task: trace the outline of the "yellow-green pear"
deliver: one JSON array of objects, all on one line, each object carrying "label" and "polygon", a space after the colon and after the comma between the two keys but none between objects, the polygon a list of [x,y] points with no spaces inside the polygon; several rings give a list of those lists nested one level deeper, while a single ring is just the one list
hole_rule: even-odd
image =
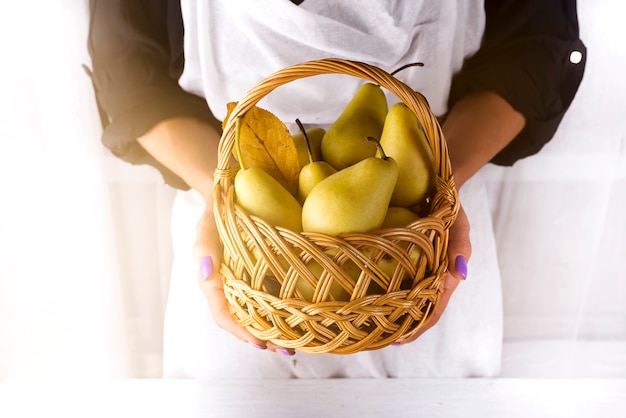
[{"label": "yellow-green pear", "polygon": [[302,206],[297,200],[281,183],[260,167],[255,166],[249,167],[244,167],[240,142],[242,118],[238,118],[236,122],[236,130],[235,145],[241,167],[235,176],[233,187],[237,204],[250,215],[257,216],[272,225],[286,228],[296,232],[302,232]]},{"label": "yellow-green pear", "polygon": [[[387,211],[385,218],[381,227],[381,229],[388,228],[401,228],[420,218],[417,214],[407,208],[390,206]],[[377,265],[388,277],[392,277],[396,270],[398,265],[398,261],[387,254],[379,259]],[[418,259],[421,254],[421,249],[415,247],[409,255],[410,259],[413,264],[417,263]],[[367,249],[363,252],[368,258],[371,257],[372,250]],[[400,244],[404,249],[409,245],[405,243]]]},{"label": "yellow-green pear", "polygon": [[[387,277],[391,278],[394,274],[398,266],[398,261],[392,257],[388,254],[384,254],[377,262],[378,267]],[[413,265],[416,265],[422,253],[422,249],[416,246],[411,251],[409,254],[410,263]],[[373,250],[368,248],[363,251],[363,254],[367,257],[371,259]],[[405,249],[407,249],[408,243],[404,242],[399,245]],[[405,270],[403,279],[407,277],[407,273]]]},{"label": "yellow-green pear", "polygon": [[[310,146],[310,150],[314,161],[318,161],[322,159],[321,152],[321,141],[325,133],[325,129],[318,127],[306,129],[306,134]],[[303,167],[310,162],[308,149],[303,132],[298,132],[292,135],[298,154],[300,163],[300,167]]]},{"label": "yellow-green pear", "polygon": [[330,176],[323,180],[314,187],[303,204],[302,221],[304,231],[317,232],[333,235],[349,232],[366,232],[379,229],[385,217],[393,190],[397,181],[398,169],[397,165],[393,159],[385,156],[383,151],[381,158],[373,157],[367,158]]},{"label": "yellow-green pear", "polygon": [[[398,266],[398,261],[394,259],[387,255],[385,255],[378,261],[377,265],[388,277],[392,277],[396,270]],[[416,247],[411,252],[409,255],[412,264],[415,265],[417,262],[421,254],[421,249]],[[405,271],[405,278],[407,273]]]},{"label": "yellow-green pear", "polygon": [[[284,270],[288,270],[291,266],[285,257],[281,255],[274,252],[275,257]],[[252,260],[256,263],[264,258],[259,248],[255,246],[251,250]],[[273,272],[268,272],[268,276],[274,276]],[[269,245],[269,240],[265,239],[265,243]]]},{"label": "yellow-green pear", "polygon": [[241,169],[235,176],[234,186],[236,201],[248,214],[256,216],[275,226],[284,227],[296,232],[302,231],[302,207],[295,197],[275,179],[260,167],[251,167],[246,169]]},{"label": "yellow-green pear", "polygon": [[300,203],[303,203],[314,186],[327,177],[336,172],[336,171],[331,165],[324,161],[320,160],[316,160],[313,149],[313,145],[309,136],[309,132],[306,131],[300,121],[297,118],[296,121],[301,130],[301,133],[307,156],[307,161],[303,166],[301,162],[301,168],[298,179],[299,183],[298,196]]},{"label": "yellow-green pear", "polygon": [[369,137],[380,138],[388,108],[386,97],[381,87],[371,83],[365,83],[358,90],[339,116],[328,129],[322,139],[321,146],[322,159],[332,165],[335,169],[340,170],[356,163],[366,158],[373,157],[376,152],[376,145],[362,139]]},{"label": "yellow-green pear", "polygon": [[324,161],[316,161],[309,163],[302,168],[299,174],[299,185],[298,194],[300,203],[304,202],[314,187],[320,182],[331,175],[337,172],[332,166]]},{"label": "yellow-green pear", "polygon": [[381,228],[401,228],[407,225],[415,220],[419,218],[417,214],[409,209],[402,207],[390,206],[387,211],[386,215]]},{"label": "yellow-green pear", "polygon": [[434,160],[431,150],[414,112],[403,103],[399,102],[391,106],[385,120],[383,131],[380,139],[380,143],[388,156],[392,157],[397,162],[398,168],[398,180],[391,199],[391,205],[395,206],[408,207],[416,204],[423,200],[431,191],[434,186],[435,177]]},{"label": "yellow-green pear", "polygon": [[[337,281],[333,281],[330,287],[329,292],[335,301],[347,301],[350,299],[350,295]],[[312,302],[313,300],[315,289],[309,282],[304,279],[300,278],[296,284],[296,286],[306,301]],[[319,281],[324,271],[323,267],[319,263],[312,261],[307,264],[307,267]]]}]

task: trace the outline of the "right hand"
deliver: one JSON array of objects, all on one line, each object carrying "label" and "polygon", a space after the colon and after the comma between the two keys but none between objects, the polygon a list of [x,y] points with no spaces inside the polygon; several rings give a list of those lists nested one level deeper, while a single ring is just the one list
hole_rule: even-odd
[{"label": "right hand", "polygon": [[222,251],[213,210],[212,197],[206,201],[206,207],[196,229],[196,241],[194,247],[194,255],[199,266],[199,285],[209,304],[214,320],[218,326],[243,341],[251,344],[260,349],[265,349],[287,355],[293,355],[295,350],[285,348],[268,341],[260,340],[243,327],[238,324],[230,311],[224,292],[223,278],[219,275],[222,258]]},{"label": "right hand", "polygon": [[448,250],[448,268],[444,282],[443,292],[441,298],[427,323],[425,323],[421,330],[411,337],[394,345],[400,345],[413,342],[436,324],[444,313],[450,299],[459,284],[466,279],[467,273],[467,262],[471,256],[470,225],[466,213],[461,205],[457,218],[450,231]]}]

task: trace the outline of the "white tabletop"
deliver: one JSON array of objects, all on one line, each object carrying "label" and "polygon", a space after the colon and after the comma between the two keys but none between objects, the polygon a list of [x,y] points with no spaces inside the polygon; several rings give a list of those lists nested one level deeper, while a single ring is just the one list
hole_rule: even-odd
[{"label": "white tabletop", "polygon": [[62,380],[8,380],[0,381],[0,418],[38,417],[221,417],[289,418],[358,417],[462,417],[501,418],[516,417],[533,418],[542,417],[593,418],[626,417],[626,379],[534,380],[530,379],[406,379],[260,380],[238,380],[211,382],[187,380],[98,380],[94,381]]}]

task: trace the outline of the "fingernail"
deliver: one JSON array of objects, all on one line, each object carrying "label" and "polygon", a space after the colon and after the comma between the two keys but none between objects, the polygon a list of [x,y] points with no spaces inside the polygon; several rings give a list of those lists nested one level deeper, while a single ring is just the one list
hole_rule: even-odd
[{"label": "fingernail", "polygon": [[289,350],[285,349],[280,349],[279,351],[283,354],[287,356],[291,356],[292,354]]},{"label": "fingernail", "polygon": [[267,348],[265,347],[252,342],[250,342],[251,345],[256,348],[260,350],[264,350]]},{"label": "fingernail", "polygon": [[399,342],[395,342],[390,344],[392,346],[400,346],[403,344]]},{"label": "fingernail", "polygon": [[203,257],[200,262],[200,272],[202,280],[207,280],[211,275],[213,271],[213,262],[212,257],[207,255],[208,256]]},{"label": "fingernail", "polygon": [[461,255],[460,255],[456,257],[455,264],[455,270],[462,276],[464,281],[467,277],[468,271],[467,261],[465,257]]}]

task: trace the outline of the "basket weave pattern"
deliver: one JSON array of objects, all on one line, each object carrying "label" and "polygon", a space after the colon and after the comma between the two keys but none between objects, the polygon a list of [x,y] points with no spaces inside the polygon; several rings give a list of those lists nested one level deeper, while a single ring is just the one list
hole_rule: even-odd
[{"label": "basket weave pattern", "polygon": [[[380,348],[409,337],[420,329],[430,316],[441,295],[447,264],[448,231],[458,212],[458,201],[446,146],[439,124],[422,96],[383,70],[363,63],[338,59],[326,59],[299,64],[282,69],[261,81],[240,100],[225,125],[220,142],[214,188],[214,208],[218,230],[223,244],[224,256],[221,269],[226,297],[238,322],[260,339],[272,341],[279,345],[311,353],[347,354]],[[235,203],[233,183],[237,167],[232,167],[236,119],[244,114],[275,88],[295,80],[322,74],[342,74],[361,78],[389,90],[417,114],[434,155],[436,174],[436,190],[426,215],[406,227],[382,230],[371,233],[349,233],[336,237],[318,233],[298,233],[268,224],[261,219],[249,216]],[[303,299],[296,287],[297,280],[306,280],[316,289],[312,303]],[[351,296],[349,301],[335,301],[329,292],[332,282],[338,283]],[[324,268],[318,278],[306,265],[314,261]],[[397,265],[391,275],[380,267],[381,261]]]}]

